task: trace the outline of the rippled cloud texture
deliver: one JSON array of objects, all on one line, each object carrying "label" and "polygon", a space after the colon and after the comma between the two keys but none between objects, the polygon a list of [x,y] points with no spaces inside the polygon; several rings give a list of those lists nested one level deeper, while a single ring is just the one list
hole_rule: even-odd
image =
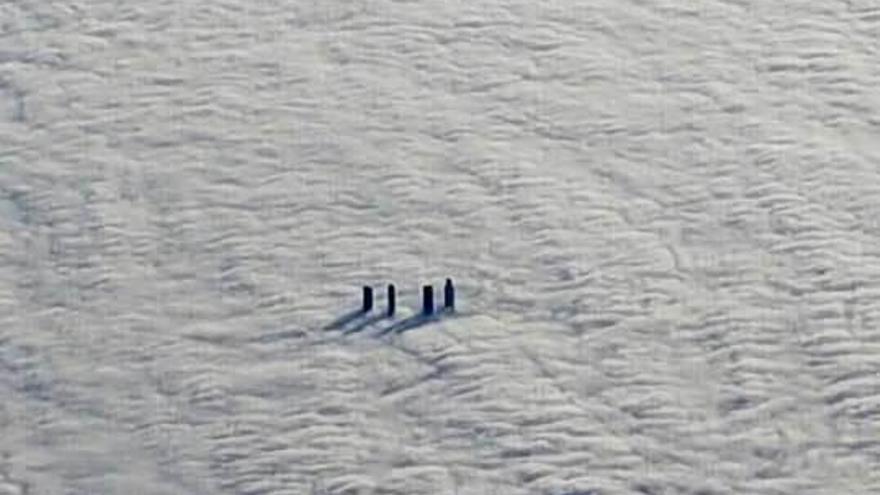
[{"label": "rippled cloud texture", "polygon": [[[874,1],[443,1],[67,1],[11,0],[0,5],[0,494],[319,494],[600,495],[868,494],[880,492],[880,85],[880,8]],[[440,286],[448,276],[458,283],[458,315],[400,332],[382,330],[418,311],[421,284]],[[360,286],[374,284],[380,314],[386,283],[398,285],[397,319],[353,319],[346,330],[325,327],[360,306]]]}]

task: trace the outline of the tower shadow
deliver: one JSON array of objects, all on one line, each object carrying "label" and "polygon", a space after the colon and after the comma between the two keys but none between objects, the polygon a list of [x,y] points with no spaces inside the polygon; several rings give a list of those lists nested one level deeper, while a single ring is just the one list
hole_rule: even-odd
[{"label": "tower shadow", "polygon": [[392,333],[403,333],[439,319],[439,315],[436,314],[432,315],[427,315],[419,314],[407,318],[393,324],[379,332],[378,336],[383,336]]},{"label": "tower shadow", "polygon": [[364,316],[367,314],[362,310],[353,310],[347,313],[346,313],[339,317],[335,320],[324,327],[323,326],[323,330],[336,330],[341,328],[345,326],[349,323],[357,319],[362,316]]},{"label": "tower shadow", "polygon": [[366,319],[360,322],[356,325],[350,328],[345,329],[343,332],[344,335],[348,335],[359,332],[363,330],[371,325],[389,317],[384,314],[379,314]]}]

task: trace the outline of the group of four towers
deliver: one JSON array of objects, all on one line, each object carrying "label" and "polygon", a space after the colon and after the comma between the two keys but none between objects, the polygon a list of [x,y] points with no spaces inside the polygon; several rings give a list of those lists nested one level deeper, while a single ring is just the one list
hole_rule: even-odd
[{"label": "group of four towers", "polygon": [[[434,304],[434,293],[432,285],[426,285],[422,287],[422,315],[427,316],[433,315],[435,311]],[[455,305],[455,289],[451,279],[447,277],[444,287],[444,309],[447,311],[454,311]],[[396,288],[394,284],[387,285],[387,316],[394,316],[396,309]],[[374,304],[374,299],[373,288],[370,286],[363,286],[363,301],[362,312],[365,313],[372,311]]]}]

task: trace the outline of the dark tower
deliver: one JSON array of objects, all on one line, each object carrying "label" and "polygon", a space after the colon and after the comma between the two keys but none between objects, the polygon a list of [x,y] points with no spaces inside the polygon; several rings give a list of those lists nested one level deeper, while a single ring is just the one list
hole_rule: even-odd
[{"label": "dark tower", "polygon": [[455,307],[455,289],[451,279],[447,278],[445,283],[444,290],[444,306],[446,310],[450,311],[454,311]]},{"label": "dark tower", "polygon": [[423,303],[422,312],[424,316],[431,316],[434,312],[434,301],[433,286],[427,285],[423,287]]},{"label": "dark tower", "polygon": [[368,286],[363,286],[363,301],[362,312],[366,313],[372,310],[373,306],[373,291],[372,287]]},{"label": "dark tower", "polygon": [[393,284],[389,284],[387,288],[387,314],[389,317],[394,316],[396,308],[396,289]]}]

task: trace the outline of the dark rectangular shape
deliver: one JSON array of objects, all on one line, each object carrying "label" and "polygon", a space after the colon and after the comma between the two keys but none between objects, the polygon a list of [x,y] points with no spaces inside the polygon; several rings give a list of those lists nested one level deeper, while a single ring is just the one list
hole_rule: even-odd
[{"label": "dark rectangular shape", "polygon": [[433,286],[428,285],[423,287],[423,302],[422,313],[427,316],[434,314],[434,303]]},{"label": "dark rectangular shape", "polygon": [[396,289],[393,284],[389,284],[387,290],[387,316],[394,316],[396,309]]},{"label": "dark rectangular shape", "polygon": [[450,311],[454,310],[455,304],[455,289],[451,279],[447,277],[444,289],[444,306],[446,310]]},{"label": "dark rectangular shape", "polygon": [[373,291],[372,287],[368,286],[363,286],[363,302],[362,311],[365,313],[371,311],[373,307]]}]

